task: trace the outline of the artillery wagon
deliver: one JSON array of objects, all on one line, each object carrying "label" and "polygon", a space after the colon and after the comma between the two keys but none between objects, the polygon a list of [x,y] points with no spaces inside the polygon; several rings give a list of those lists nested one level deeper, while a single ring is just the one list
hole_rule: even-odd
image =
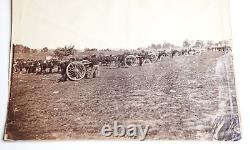
[{"label": "artillery wagon", "polygon": [[135,66],[139,64],[140,62],[140,58],[143,64],[144,63],[151,63],[157,61],[157,55],[152,53],[146,55],[145,54],[143,55],[136,55],[130,54],[125,57],[124,62],[125,66],[129,67],[130,66]]},{"label": "artillery wagon", "polygon": [[[92,69],[91,64],[93,64],[89,61],[87,60],[83,60],[81,61],[75,61],[69,62],[66,68],[66,73],[68,78],[73,81],[77,81],[82,79],[85,78],[91,78],[91,73]],[[95,71],[93,76],[95,77],[96,73]]]}]

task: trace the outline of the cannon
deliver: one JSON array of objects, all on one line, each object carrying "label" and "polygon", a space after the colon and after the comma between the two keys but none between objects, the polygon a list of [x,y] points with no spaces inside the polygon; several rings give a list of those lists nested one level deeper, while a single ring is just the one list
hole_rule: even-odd
[{"label": "cannon", "polygon": [[90,62],[87,60],[83,60],[81,61],[74,61],[69,63],[66,68],[66,73],[68,78],[73,81],[77,81],[83,79],[85,77],[90,77],[91,69],[91,62]]},{"label": "cannon", "polygon": [[124,61],[125,63],[125,65],[126,67],[131,66],[136,66],[138,63],[138,57],[134,55],[131,54],[126,56]]},{"label": "cannon", "polygon": [[130,54],[125,57],[124,62],[126,67],[135,66],[139,64],[140,60],[141,57],[143,61],[143,63],[146,63],[144,64],[155,62],[157,59],[157,55],[153,53],[152,53],[145,55],[146,54],[142,55],[136,55]]}]

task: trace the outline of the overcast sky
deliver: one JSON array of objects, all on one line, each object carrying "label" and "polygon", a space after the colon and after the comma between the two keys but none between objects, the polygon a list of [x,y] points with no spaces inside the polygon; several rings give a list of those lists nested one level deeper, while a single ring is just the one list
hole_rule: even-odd
[{"label": "overcast sky", "polygon": [[46,46],[50,48],[60,47],[71,44],[75,45],[79,50],[87,47],[92,48],[130,48],[145,47],[153,43],[157,43],[170,42],[178,45],[182,45],[183,40],[188,39],[195,40],[199,39],[204,40],[213,40],[217,41],[231,38],[231,32],[228,13],[228,0],[13,0],[13,43],[23,44],[33,48],[41,48]]}]

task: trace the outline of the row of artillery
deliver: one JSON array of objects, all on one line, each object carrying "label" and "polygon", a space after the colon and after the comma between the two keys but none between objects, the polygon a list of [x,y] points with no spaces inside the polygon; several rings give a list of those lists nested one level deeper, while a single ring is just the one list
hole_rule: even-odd
[{"label": "row of artillery", "polygon": [[[161,51],[157,53],[148,52],[134,53],[125,53],[118,55],[97,55],[98,61],[99,61],[101,66],[127,67],[144,64],[151,63],[159,61],[163,61],[167,59],[168,58],[172,58],[175,56],[189,55],[193,55],[200,54],[200,50],[190,49],[185,49],[180,51],[176,50],[172,50],[168,52],[165,51]],[[81,65],[81,63],[83,63],[82,65],[87,66],[84,64],[90,64],[90,62],[91,56],[85,56],[81,58],[73,57],[71,57],[65,60],[59,59],[57,57],[53,56],[49,58],[51,59],[39,60],[27,59],[16,59],[13,64],[13,68],[14,72],[25,73],[35,73],[40,74],[51,73],[55,72],[54,70],[59,73],[62,69],[62,65],[65,65],[65,62],[69,64],[68,62],[79,62],[77,63]]]}]

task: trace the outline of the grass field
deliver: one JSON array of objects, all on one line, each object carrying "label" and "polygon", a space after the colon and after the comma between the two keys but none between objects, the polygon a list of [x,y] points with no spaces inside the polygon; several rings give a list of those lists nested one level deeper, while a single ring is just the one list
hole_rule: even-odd
[{"label": "grass field", "polygon": [[[101,67],[101,76],[94,79],[85,79],[76,82],[70,81],[59,83],[56,82],[60,75],[56,74],[39,75],[31,74],[21,74],[13,73],[10,94],[8,118],[6,132],[11,139],[66,139],[70,138],[81,139],[106,139],[106,137],[101,136],[100,131],[104,124],[111,124],[115,121],[125,125],[130,124],[151,125],[146,139],[168,139],[172,140],[177,139],[197,139],[212,140],[212,135],[213,122],[216,117],[228,113],[237,114],[235,95],[234,78],[232,66],[232,58],[230,54],[223,55],[221,52],[211,52],[205,54],[193,56],[181,56],[161,62],[127,68],[115,68]],[[223,72],[223,66],[227,66],[226,72]]]}]

